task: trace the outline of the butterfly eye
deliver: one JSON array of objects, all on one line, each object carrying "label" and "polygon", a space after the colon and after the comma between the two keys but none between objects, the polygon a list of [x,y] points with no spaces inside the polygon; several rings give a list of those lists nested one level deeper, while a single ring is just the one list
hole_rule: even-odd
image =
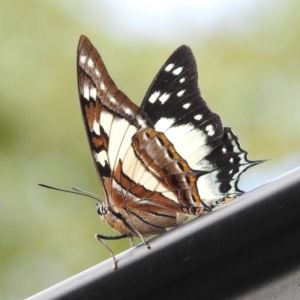
[{"label": "butterfly eye", "polygon": [[99,203],[96,203],[96,210],[97,214],[102,215],[101,208]]},{"label": "butterfly eye", "polygon": [[96,206],[96,212],[101,216],[105,215],[106,213],[107,215],[107,210],[103,203],[97,203]]}]

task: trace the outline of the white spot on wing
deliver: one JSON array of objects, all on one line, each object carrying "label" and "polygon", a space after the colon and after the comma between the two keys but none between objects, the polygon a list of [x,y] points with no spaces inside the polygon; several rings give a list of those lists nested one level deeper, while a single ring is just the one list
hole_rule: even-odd
[{"label": "white spot on wing", "polygon": [[190,107],[191,103],[185,103],[183,106],[184,109],[188,109]]},{"label": "white spot on wing", "polygon": [[85,55],[81,56],[80,55],[80,60],[81,64],[85,64],[87,57],[88,56],[83,56]]},{"label": "white spot on wing", "polygon": [[125,110],[125,112],[127,115],[132,116],[132,110],[131,109],[127,107]]},{"label": "white spot on wing", "polygon": [[172,126],[175,121],[174,119],[160,118],[156,124],[155,125],[155,130],[159,131],[164,132],[171,126]]},{"label": "white spot on wing", "polygon": [[115,98],[114,97],[110,97],[109,99],[112,103],[116,103],[117,102]]},{"label": "white spot on wing", "polygon": [[178,75],[182,72],[183,68],[184,67],[180,67],[176,68],[172,73],[175,75]]},{"label": "white spot on wing", "polygon": [[241,153],[239,156],[240,160],[239,163],[242,164],[247,164],[248,163],[246,159],[245,158],[245,154]]},{"label": "white spot on wing", "polygon": [[93,63],[92,59],[88,59],[88,66],[92,68],[94,67],[94,61]]},{"label": "white spot on wing", "polygon": [[163,94],[159,97],[159,101],[163,104],[169,99],[170,95],[170,94],[165,93]]},{"label": "white spot on wing", "polygon": [[149,101],[149,102],[154,103],[157,99],[159,97],[160,93],[161,92],[157,91],[155,92],[150,96]]},{"label": "white spot on wing", "polygon": [[101,151],[98,153],[94,152],[94,156],[96,161],[100,163],[102,167],[103,166],[104,167],[108,159],[107,154],[103,149],[102,151]]},{"label": "white spot on wing", "polygon": [[205,203],[207,205],[212,206],[213,202],[225,196],[219,191],[220,185],[221,184],[217,183],[217,172],[213,172],[206,175],[200,176],[197,181],[197,185],[201,198]]},{"label": "white spot on wing", "polygon": [[177,95],[179,97],[181,97],[185,92],[185,90],[182,90],[178,92]]},{"label": "white spot on wing", "polygon": [[215,131],[212,125],[207,125],[205,129],[206,130],[208,135],[211,136],[213,136],[215,132]]},{"label": "white spot on wing", "polygon": [[100,77],[100,73],[98,69],[94,69],[96,70],[94,71],[96,76],[99,77]]},{"label": "white spot on wing", "polygon": [[99,122],[96,121],[98,120],[94,120],[93,125],[93,130],[96,134],[100,136],[100,127]]},{"label": "white spot on wing", "polygon": [[100,88],[101,90],[106,91],[106,87],[104,83],[101,81],[100,84]]},{"label": "white spot on wing", "polygon": [[85,99],[89,101],[90,95],[90,90],[88,85],[84,84],[83,91],[83,95]]},{"label": "white spot on wing", "polygon": [[195,114],[194,119],[198,121],[201,120],[203,116],[200,114],[197,115],[196,116]]},{"label": "white spot on wing", "polygon": [[96,101],[97,96],[97,92],[96,88],[92,87],[91,86],[90,93],[90,97],[94,100]]},{"label": "white spot on wing", "polygon": [[182,78],[178,81],[181,83],[185,82],[186,78],[185,80],[185,77]]},{"label": "white spot on wing", "polygon": [[165,67],[165,71],[168,72],[175,66],[173,65],[175,64],[171,63]]}]

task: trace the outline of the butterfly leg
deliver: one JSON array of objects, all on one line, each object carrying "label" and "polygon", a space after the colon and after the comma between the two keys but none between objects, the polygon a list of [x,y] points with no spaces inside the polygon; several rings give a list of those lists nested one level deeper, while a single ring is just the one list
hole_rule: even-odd
[{"label": "butterfly leg", "polygon": [[134,230],[138,237],[140,237],[142,241],[146,247],[147,249],[151,249],[150,244],[149,246],[148,241],[145,240],[141,233],[139,233],[135,228]]},{"label": "butterfly leg", "polygon": [[96,240],[100,242],[110,253],[112,257],[113,261],[113,269],[116,270],[117,268],[117,261],[113,252],[110,247],[101,240],[103,239],[110,240],[114,240],[118,239],[127,238],[127,236],[126,235],[112,236],[106,236],[98,234],[95,235]]},{"label": "butterfly leg", "polygon": [[150,244],[149,246],[148,241],[145,240],[142,235],[139,234],[139,236],[146,247],[147,249],[151,249]]},{"label": "butterfly leg", "polygon": [[134,241],[134,239],[132,235],[130,238],[129,236],[130,242],[130,246],[133,247],[135,246]]},{"label": "butterfly leg", "polygon": [[150,245],[148,243],[144,238],[142,234],[137,230],[134,227],[129,221],[130,220],[127,220],[127,224],[128,224],[132,231],[134,231],[137,236],[140,237],[140,238],[146,247],[147,249],[151,249]]},{"label": "butterfly leg", "polygon": [[[129,227],[131,231],[135,233],[134,235],[140,237],[140,238],[146,247],[147,249],[151,249],[150,245],[148,243],[144,238],[142,234],[135,228],[134,227],[132,223],[131,224],[130,220],[126,220],[126,225],[127,223],[128,229]],[[130,243],[134,242],[133,241],[133,239],[132,241],[130,237]]]}]

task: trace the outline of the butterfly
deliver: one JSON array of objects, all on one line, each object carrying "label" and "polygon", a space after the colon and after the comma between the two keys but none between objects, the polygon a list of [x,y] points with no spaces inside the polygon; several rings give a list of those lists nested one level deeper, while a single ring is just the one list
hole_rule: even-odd
[{"label": "butterfly", "polygon": [[237,138],[229,127],[223,127],[220,117],[211,111],[202,97],[198,85],[198,77],[195,59],[190,48],[184,45],[180,47],[169,57],[156,76],[146,94],[140,107],[133,103],[116,85],[110,76],[99,53],[87,37],[82,35],[79,40],[77,58],[78,89],[83,120],[94,163],[106,198],[97,207],[97,211],[106,224],[121,235],[115,236],[106,236],[97,234],[96,238],[109,250],[113,258],[115,270],[117,266],[113,251],[101,240],[106,239],[116,239],[128,237],[133,245],[133,237],[140,237],[146,246],[151,248],[144,237],[161,233],[186,221],[190,215],[198,216],[218,205],[229,201],[243,193],[238,187],[239,178],[243,172],[261,161],[248,161],[247,152],[241,149]]}]

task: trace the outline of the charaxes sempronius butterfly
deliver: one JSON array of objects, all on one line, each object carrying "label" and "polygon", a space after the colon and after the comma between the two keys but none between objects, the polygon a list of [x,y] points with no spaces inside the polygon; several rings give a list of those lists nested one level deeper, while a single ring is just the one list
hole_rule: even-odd
[{"label": "charaxes sempronius butterfly", "polygon": [[229,127],[223,127],[220,117],[209,109],[202,97],[199,89],[196,63],[191,49],[186,46],[179,47],[166,61],[154,79],[139,108],[117,87],[109,75],[101,56],[86,36],[81,36],[78,47],[77,60],[78,84],[81,108],[85,127],[94,162],[103,187],[105,197],[104,201],[97,205],[97,211],[105,223],[121,235],[108,237],[99,234],[95,237],[110,250],[116,267],[116,260],[111,250],[103,243],[102,239],[115,239],[127,237],[132,241],[134,236],[140,237],[148,248],[149,246],[143,237],[162,233],[168,228],[181,224],[191,215],[199,215],[210,210],[216,205],[224,203],[243,193],[238,187],[239,178],[244,171],[262,161],[248,161],[247,152],[241,149],[237,138]]}]

